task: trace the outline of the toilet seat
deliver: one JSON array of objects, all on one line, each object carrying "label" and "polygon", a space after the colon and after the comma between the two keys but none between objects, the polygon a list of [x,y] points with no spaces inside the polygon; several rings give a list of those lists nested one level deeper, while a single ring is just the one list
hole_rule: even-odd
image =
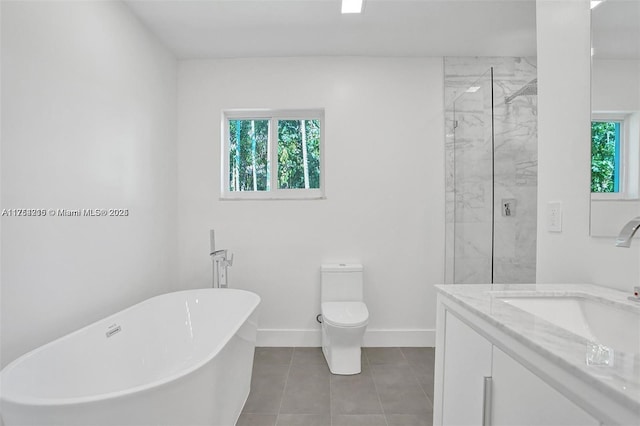
[{"label": "toilet seat", "polygon": [[338,327],[359,327],[367,324],[369,315],[366,305],[362,302],[325,302],[321,304],[321,309],[323,321],[330,325]]}]

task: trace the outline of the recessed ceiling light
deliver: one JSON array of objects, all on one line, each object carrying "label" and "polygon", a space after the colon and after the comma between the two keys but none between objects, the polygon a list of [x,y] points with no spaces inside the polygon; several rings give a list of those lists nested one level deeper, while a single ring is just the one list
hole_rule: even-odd
[{"label": "recessed ceiling light", "polygon": [[341,11],[342,14],[361,13],[362,11],[363,4],[363,0],[342,0],[342,4]]},{"label": "recessed ceiling light", "polygon": [[480,88],[480,86],[471,86],[465,91],[469,93],[473,93],[477,92]]}]

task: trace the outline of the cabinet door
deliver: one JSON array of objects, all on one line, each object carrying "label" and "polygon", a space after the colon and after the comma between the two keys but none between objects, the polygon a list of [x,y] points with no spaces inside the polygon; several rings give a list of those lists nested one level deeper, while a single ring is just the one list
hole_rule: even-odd
[{"label": "cabinet door", "polygon": [[507,426],[528,425],[563,426],[577,425],[581,426],[600,425],[598,421],[531,372],[526,368],[499,349],[494,346],[493,351],[493,368],[492,425],[496,426],[501,425]]},{"label": "cabinet door", "polygon": [[445,311],[445,326],[443,380],[442,419],[443,425],[481,425],[483,421],[484,395],[484,377],[491,376],[491,356],[492,344],[464,323],[449,311]]}]

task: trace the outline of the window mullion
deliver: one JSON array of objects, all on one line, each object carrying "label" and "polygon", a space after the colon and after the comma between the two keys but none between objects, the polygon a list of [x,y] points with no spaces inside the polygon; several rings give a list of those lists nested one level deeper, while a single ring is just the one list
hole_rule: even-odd
[{"label": "window mullion", "polygon": [[278,190],[277,182],[278,172],[278,137],[277,118],[271,117],[269,124],[270,127],[269,132],[269,148],[270,152],[269,159],[270,163],[269,167],[270,179],[269,177],[270,187],[270,191],[274,192]]},{"label": "window mullion", "polygon": [[229,129],[230,123],[229,119],[224,119],[224,127],[221,133],[221,158],[223,166],[221,176],[221,193],[224,194],[230,191],[230,169],[231,167],[229,159],[230,141],[230,134]]},{"label": "window mullion", "polygon": [[615,122],[615,143],[614,166],[614,188],[613,192],[617,193],[621,192],[621,181],[623,178],[621,166],[621,153],[622,155],[621,146],[621,134],[620,130],[621,124],[620,122]]}]

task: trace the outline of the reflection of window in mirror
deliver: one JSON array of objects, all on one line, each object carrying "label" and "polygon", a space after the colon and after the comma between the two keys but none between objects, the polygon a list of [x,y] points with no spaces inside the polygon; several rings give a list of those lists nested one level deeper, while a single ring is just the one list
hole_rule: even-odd
[{"label": "reflection of window in mirror", "polygon": [[591,155],[591,192],[596,193],[620,193],[620,153],[621,121],[613,121],[595,120],[591,122],[591,140],[592,144]]},{"label": "reflection of window in mirror", "polygon": [[634,199],[638,198],[639,180],[640,173],[637,159],[638,153],[638,144],[637,135],[631,130],[637,126],[635,114],[593,114],[591,126],[591,184],[592,200],[613,200]]},{"label": "reflection of window in mirror", "polygon": [[[592,55],[591,78],[591,93],[592,121],[619,123],[618,154],[618,192],[591,192],[590,213],[590,235],[594,237],[615,237],[630,218],[640,215],[640,199],[639,195],[640,167],[640,0],[607,0],[592,9],[591,29]],[[615,137],[615,125],[602,126],[608,130],[608,137]],[[608,183],[599,187],[610,191],[612,184]],[[598,184],[592,176],[591,191]],[[592,157],[592,170],[595,163]]]}]

